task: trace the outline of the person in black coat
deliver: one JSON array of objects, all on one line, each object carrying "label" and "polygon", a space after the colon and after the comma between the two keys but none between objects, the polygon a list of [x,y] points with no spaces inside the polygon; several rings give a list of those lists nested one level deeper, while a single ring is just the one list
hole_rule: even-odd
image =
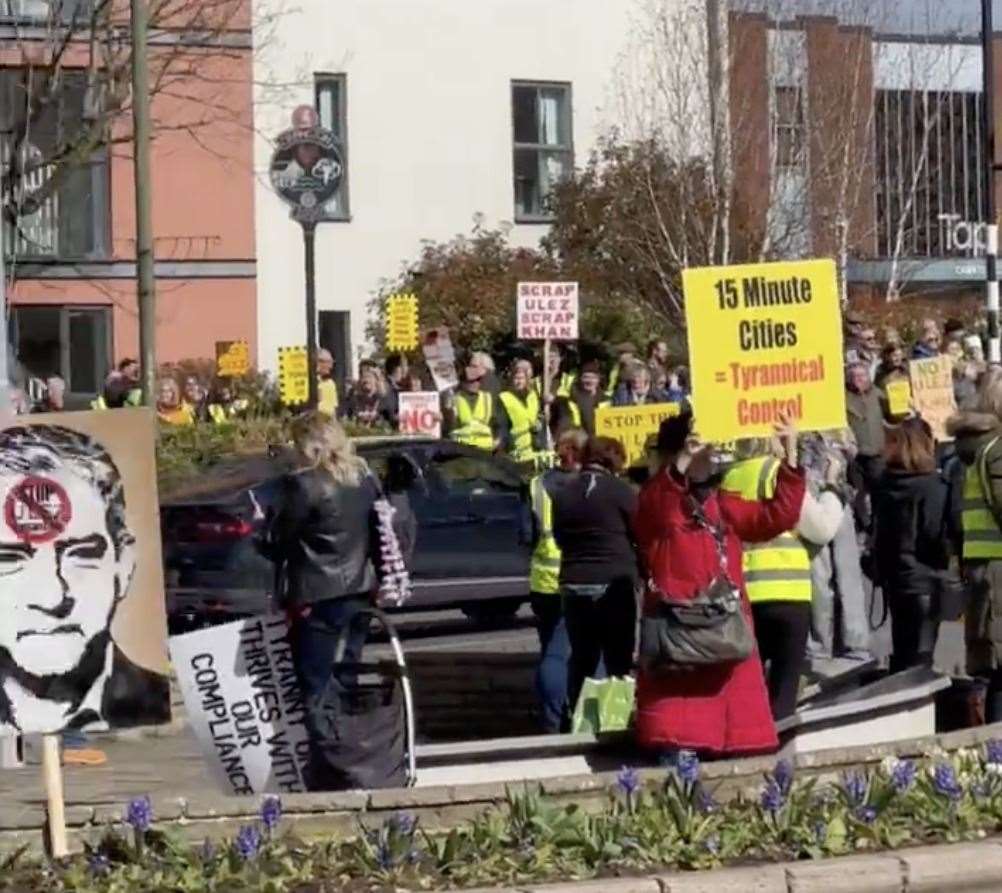
[{"label": "person in black coat", "polygon": [[934,439],[929,424],[918,418],[911,418],[889,429],[885,449],[886,468],[873,491],[875,536],[874,545],[875,574],[890,610],[893,649],[890,663],[892,673],[917,665],[931,666],[938,633],[937,593],[949,562],[949,486],[936,467]]},{"label": "person in black coat", "polygon": [[571,649],[567,704],[573,710],[585,679],[595,675],[602,660],[609,676],[623,676],[631,671],[634,649],[639,571],[634,532],[638,496],[632,486],[618,477],[627,459],[622,445],[609,437],[591,437],[584,451],[582,471],[552,495],[554,535],[561,552],[560,586]]}]

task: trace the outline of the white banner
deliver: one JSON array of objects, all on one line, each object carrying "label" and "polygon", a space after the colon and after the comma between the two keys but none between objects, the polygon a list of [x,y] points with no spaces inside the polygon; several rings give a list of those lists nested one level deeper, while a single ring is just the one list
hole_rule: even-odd
[{"label": "white banner", "polygon": [[549,283],[523,282],[518,284],[517,305],[517,336],[521,340],[575,341],[579,336],[579,290],[577,282],[553,282]]},{"label": "white banner", "polygon": [[214,776],[227,793],[249,795],[267,792],[290,793],[307,791],[303,776],[308,759],[308,738],[304,722],[304,708],[294,668],[285,615],[275,614],[235,622],[170,638],[170,653],[184,698],[188,718]]},{"label": "white banner", "polygon": [[435,392],[399,392],[399,426],[401,433],[430,436],[437,438],[441,438],[441,415],[439,394]]},{"label": "white banner", "polygon": [[422,338],[422,351],[427,365],[433,377],[436,388],[441,392],[457,387],[459,382],[455,366],[455,351],[447,328],[442,327],[426,331]]}]

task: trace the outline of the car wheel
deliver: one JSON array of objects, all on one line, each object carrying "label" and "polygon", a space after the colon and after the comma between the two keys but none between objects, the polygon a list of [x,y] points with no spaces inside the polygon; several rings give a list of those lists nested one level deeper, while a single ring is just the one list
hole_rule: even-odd
[{"label": "car wheel", "polygon": [[480,601],[464,604],[461,609],[468,618],[479,623],[497,623],[513,619],[524,602],[524,599],[516,598],[505,598]]}]

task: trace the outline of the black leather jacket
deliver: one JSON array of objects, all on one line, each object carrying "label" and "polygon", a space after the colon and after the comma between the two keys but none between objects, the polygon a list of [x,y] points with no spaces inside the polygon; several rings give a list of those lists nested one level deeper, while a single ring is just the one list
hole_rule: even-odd
[{"label": "black leather jacket", "polygon": [[283,569],[285,580],[285,600],[294,607],[342,597],[368,595],[378,587],[375,563],[379,561],[379,539],[374,504],[381,494],[375,478],[368,474],[357,486],[338,484],[323,469],[307,469],[289,474],[284,478],[282,495],[268,529],[264,551]]}]

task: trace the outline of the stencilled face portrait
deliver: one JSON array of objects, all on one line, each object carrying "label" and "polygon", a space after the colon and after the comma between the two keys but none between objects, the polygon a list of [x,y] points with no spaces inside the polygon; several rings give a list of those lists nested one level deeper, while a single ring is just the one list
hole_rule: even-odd
[{"label": "stencilled face portrait", "polygon": [[127,596],[136,564],[135,540],[126,523],[124,489],[117,467],[103,447],[87,435],[62,427],[39,425],[0,431],[0,601],[3,611],[0,621],[0,720],[18,726],[18,709],[36,713],[50,702],[58,715],[71,716],[86,706],[100,718],[104,682],[112,676],[116,655],[110,629],[119,603]]}]

